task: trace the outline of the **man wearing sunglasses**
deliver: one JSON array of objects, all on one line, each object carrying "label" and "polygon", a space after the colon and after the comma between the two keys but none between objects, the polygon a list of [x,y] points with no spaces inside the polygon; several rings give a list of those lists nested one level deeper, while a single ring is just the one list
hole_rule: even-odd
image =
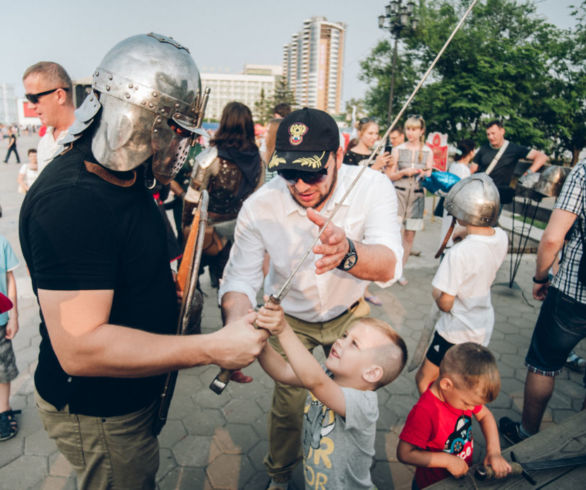
[{"label": "man wearing sunglasses", "polygon": [[25,90],[25,94],[30,106],[37,114],[42,124],[47,126],[47,131],[39,142],[37,150],[39,173],[63,149],[62,142],[68,129],[75,120],[72,93],[72,83],[70,77],[62,66],[54,62],[39,62],[26,69],[23,75],[23,83]]},{"label": "man wearing sunglasses", "polygon": [[[225,323],[242,317],[256,302],[257,293],[263,285],[262,265],[265,250],[270,257],[270,269],[264,281],[264,294],[276,294],[303,257],[323,224],[340,202],[362,168],[342,165],[343,156],[338,128],[331,116],[320,110],[306,108],[291,113],[283,119],[277,132],[276,149],[268,164],[268,170],[279,174],[245,201],[238,217],[233,248],[218,292]],[[395,192],[388,178],[373,170],[366,169],[357,183],[295,276],[288,294],[281,301],[289,322],[307,348],[311,350],[321,344],[328,353],[331,344],[346,331],[354,320],[369,313],[369,308],[362,297],[370,280],[385,288],[401,275],[402,251],[399,224],[396,219],[397,205]],[[276,383],[269,421],[269,453],[265,461],[271,481],[268,488],[285,488],[293,469],[301,459],[300,434],[305,394],[304,390]],[[276,340],[272,345],[282,352]]]}]

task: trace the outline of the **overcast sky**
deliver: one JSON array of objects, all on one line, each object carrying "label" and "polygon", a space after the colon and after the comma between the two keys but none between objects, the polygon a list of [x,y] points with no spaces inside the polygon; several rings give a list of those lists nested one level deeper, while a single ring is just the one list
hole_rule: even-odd
[{"label": "overcast sky", "polygon": [[[0,0],[1,23],[0,28],[0,83],[5,82],[14,85],[17,96],[22,96],[21,74],[28,66],[42,59],[60,62],[74,79],[89,76],[107,51],[120,40],[135,34],[152,31],[171,36],[189,48],[201,71],[240,73],[244,64],[281,64],[283,44],[288,43],[292,34],[301,30],[303,21],[313,16],[324,16],[331,21],[341,21],[347,24],[347,30],[343,100],[362,97],[366,87],[358,78],[360,61],[366,57],[377,42],[389,34],[377,28],[377,16],[383,13],[385,2],[377,0],[205,0],[56,0]],[[560,27],[570,27],[572,20],[569,13],[569,6],[581,0],[538,0],[538,13]]]}]

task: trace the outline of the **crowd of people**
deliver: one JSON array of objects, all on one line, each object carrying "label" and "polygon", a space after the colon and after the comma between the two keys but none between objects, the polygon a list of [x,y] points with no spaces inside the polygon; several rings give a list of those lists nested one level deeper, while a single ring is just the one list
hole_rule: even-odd
[{"label": "crowd of people", "polygon": [[[370,474],[378,415],[377,389],[397,379],[409,357],[404,340],[389,324],[368,315],[378,299],[367,290],[372,281],[383,289],[397,282],[407,286],[404,269],[418,231],[422,229],[425,193],[420,180],[432,173],[433,153],[425,143],[426,121],[419,115],[410,115],[363,173],[381,130],[373,119],[359,120],[356,139],[343,149],[338,125],[325,111],[277,106],[263,152],[256,146],[251,110],[237,101],[225,106],[219,128],[205,149],[188,149],[201,136],[197,128],[199,75],[189,52],[167,38],[153,33],[124,39],[108,52],[95,71],[93,89],[75,117],[68,74],[55,62],[38,62],[23,73],[26,97],[49,129],[18,178],[25,196],[19,217],[20,243],[41,313],[41,342],[35,376],[35,399],[44,428],[77,473],[79,488],[154,488],[159,461],[159,405],[167,373],[212,363],[231,371],[234,382],[254,381],[240,370],[256,360],[276,382],[268,419],[269,447],[265,460],[269,489],[287,489],[294,467],[303,460],[306,483],[311,488],[374,488]],[[458,158],[449,170],[462,178],[444,198],[445,220],[456,226],[445,253],[431,284],[436,313],[434,336],[416,378],[421,397],[407,417],[397,449],[398,460],[417,467],[413,488],[423,488],[450,475],[465,475],[472,460],[471,418],[477,418],[487,443],[484,461],[501,478],[512,470],[501,454],[498,425],[486,405],[500,393],[500,375],[488,346],[495,319],[489,291],[507,252],[507,235],[497,225],[502,204],[510,198],[509,183],[518,158],[533,160],[528,172],[537,172],[547,159],[543,153],[508,142],[501,122],[487,124],[488,145],[476,152],[470,139],[458,143]],[[537,433],[557,375],[573,347],[586,335],[586,272],[581,233],[586,223],[586,164],[584,160],[573,169],[560,195],[537,254],[534,297],[544,302],[527,357],[528,370],[522,423],[501,419],[500,433],[515,442]],[[194,207],[199,204],[203,190],[209,191],[209,220],[203,254],[218,295],[224,326],[210,334],[173,335],[180,320],[169,235],[181,249]],[[14,437],[19,427],[10,404],[10,384],[17,374],[11,342],[19,327],[13,269],[19,264],[5,239],[0,250],[0,291],[14,306],[0,317],[0,441]],[[161,188],[176,197],[175,231],[163,221]],[[550,283],[549,270],[561,249],[565,248],[556,277]],[[310,352],[320,345],[328,356],[321,366]],[[136,82],[150,89],[139,95],[129,92]],[[310,260],[298,263],[305,250],[311,250]],[[132,60],[150,58],[151,64],[134,64]],[[280,287],[288,283],[287,294],[279,298]],[[261,290],[265,302],[255,311]],[[160,85],[160,72],[166,73],[167,83]],[[159,204],[152,198],[155,183]]]}]

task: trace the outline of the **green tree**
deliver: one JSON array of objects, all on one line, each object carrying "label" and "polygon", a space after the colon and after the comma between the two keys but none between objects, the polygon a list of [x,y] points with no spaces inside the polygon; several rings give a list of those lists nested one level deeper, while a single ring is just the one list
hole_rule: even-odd
[{"label": "green tree", "polygon": [[[536,14],[533,1],[487,0],[477,4],[438,62],[431,76],[418,93],[407,113],[419,113],[425,117],[429,130],[447,133],[451,141],[471,136],[480,142],[484,140],[483,122],[496,118],[504,119],[509,137],[519,143],[559,154],[564,149],[574,152],[581,143],[576,137],[580,124],[573,130],[560,122],[579,108],[584,108],[584,53],[572,52],[571,47],[577,43],[584,47],[583,9],[576,9],[575,17],[583,23],[581,29],[566,32],[550,24]],[[469,5],[470,0],[443,0],[438,2],[421,2],[416,13],[419,22],[417,30],[406,34],[399,55],[395,88],[397,113]],[[382,119],[387,106],[391,73],[391,52],[389,40],[378,44],[368,58],[362,62],[362,76],[371,86],[365,98],[369,111]]]},{"label": "green tree", "polygon": [[255,120],[261,124],[265,125],[273,116],[273,108],[280,103],[286,103],[290,104],[292,108],[295,106],[295,99],[293,93],[289,89],[285,77],[281,77],[276,83],[274,92],[271,97],[266,97],[264,90],[262,88],[259,99],[255,104]]}]

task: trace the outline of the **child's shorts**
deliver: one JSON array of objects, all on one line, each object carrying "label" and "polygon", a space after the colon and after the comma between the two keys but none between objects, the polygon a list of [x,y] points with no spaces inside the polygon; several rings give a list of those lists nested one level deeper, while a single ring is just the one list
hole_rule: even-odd
[{"label": "child's shorts", "polygon": [[440,364],[444,356],[448,349],[454,345],[446,340],[436,331],[434,335],[433,339],[428,350],[426,354],[426,358],[433,364],[439,367]]},{"label": "child's shorts", "polygon": [[0,383],[8,383],[15,379],[18,375],[18,370],[16,364],[14,352],[12,345],[12,341],[5,338],[6,334],[6,325],[0,325]]}]

